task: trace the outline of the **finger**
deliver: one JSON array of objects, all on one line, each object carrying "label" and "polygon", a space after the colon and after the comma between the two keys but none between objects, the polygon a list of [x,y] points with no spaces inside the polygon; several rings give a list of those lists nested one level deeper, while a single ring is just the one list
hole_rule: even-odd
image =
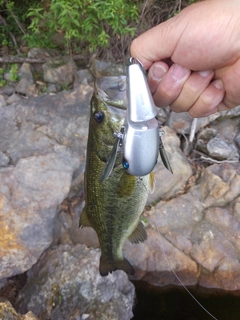
[{"label": "finger", "polygon": [[148,82],[151,93],[154,94],[156,91],[160,81],[161,81],[164,75],[165,75],[169,68],[167,64],[161,61],[154,63],[149,70],[148,75]]},{"label": "finger", "polygon": [[224,98],[225,92],[223,84],[221,80],[214,80],[202,93],[199,97],[195,104],[189,109],[189,114],[193,117],[200,117],[207,116],[214,113],[218,111],[218,107]]},{"label": "finger", "polygon": [[191,71],[179,65],[175,64],[173,64],[165,74],[159,82],[159,83],[156,90],[153,95],[154,103],[155,101],[156,106],[161,107],[165,107],[169,105],[175,100],[176,100],[179,95],[186,80],[187,80],[191,73]]},{"label": "finger", "polygon": [[210,82],[214,75],[214,71],[212,70],[208,70],[204,71],[198,72],[193,72],[184,84],[180,93],[176,100],[170,105],[171,109],[172,110],[176,112],[184,112],[189,110],[195,103],[198,99],[199,97],[208,86]]},{"label": "finger", "polygon": [[[174,28],[175,23],[169,23],[167,20],[159,25],[147,31],[132,41],[130,49],[131,56],[138,58],[146,69],[150,67],[154,61],[159,61],[163,59],[171,57],[173,53],[184,26]],[[175,18],[172,18],[171,21],[174,22]],[[165,45],[159,45],[163,43]]]}]

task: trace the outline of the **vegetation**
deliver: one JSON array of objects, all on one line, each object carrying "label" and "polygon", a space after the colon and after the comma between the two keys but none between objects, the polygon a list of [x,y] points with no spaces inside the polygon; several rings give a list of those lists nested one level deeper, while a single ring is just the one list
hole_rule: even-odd
[{"label": "vegetation", "polygon": [[[195,0],[91,0],[44,0],[40,1],[36,0],[0,0],[0,45],[7,45],[12,48],[17,46],[17,42],[14,39],[19,35],[27,42],[28,47],[43,47],[52,48],[57,47],[68,53],[87,53],[98,52],[98,54],[103,56],[110,52],[112,57],[116,59],[125,54],[129,47],[129,45],[134,36],[178,13],[181,9]],[[60,44],[55,41],[57,35],[63,38]]]}]

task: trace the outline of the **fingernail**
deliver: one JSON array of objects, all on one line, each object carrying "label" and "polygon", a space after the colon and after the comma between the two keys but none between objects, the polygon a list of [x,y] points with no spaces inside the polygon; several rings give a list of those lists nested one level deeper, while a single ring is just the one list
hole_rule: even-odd
[{"label": "fingernail", "polygon": [[164,75],[165,74],[167,70],[164,67],[160,65],[155,65],[153,68],[152,73],[151,71],[152,77],[153,79],[157,80],[161,80]]},{"label": "fingernail", "polygon": [[171,74],[173,79],[176,81],[182,80],[188,73],[189,71],[188,69],[177,64],[175,64],[170,68],[171,70]]},{"label": "fingernail", "polygon": [[220,90],[224,88],[223,83],[221,80],[218,80],[214,81],[214,86],[218,89]]},{"label": "fingernail", "polygon": [[201,75],[203,77],[207,77],[209,74],[213,72],[213,70],[204,70],[206,71],[202,71],[198,72],[200,76]]}]

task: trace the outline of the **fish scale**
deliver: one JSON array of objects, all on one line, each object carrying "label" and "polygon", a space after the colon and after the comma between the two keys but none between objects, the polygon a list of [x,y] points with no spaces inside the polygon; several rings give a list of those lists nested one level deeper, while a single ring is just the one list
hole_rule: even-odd
[{"label": "fish scale", "polygon": [[[85,176],[85,206],[80,218],[80,226],[93,227],[98,236],[102,253],[99,267],[100,273],[103,277],[112,272],[119,269],[124,271],[128,274],[134,274],[134,269],[123,255],[122,250],[125,240],[128,239],[134,243],[140,242],[146,240],[147,236],[146,232],[140,220],[140,217],[145,206],[148,194],[153,184],[153,179],[151,174],[141,177],[136,177],[128,174],[122,166],[122,159],[121,152],[117,152],[115,164],[110,176],[105,181],[101,182],[101,176],[116,140],[113,135],[114,132],[119,132],[123,123],[126,111],[123,108],[124,102],[120,103],[121,107],[120,109],[114,100],[114,89],[119,102],[119,95],[125,95],[119,91],[116,82],[123,81],[123,77],[109,77],[98,80],[91,103],[86,165]],[[108,89],[112,87],[111,94],[112,104],[106,92],[106,87]],[[99,119],[103,122],[97,124],[96,120],[99,122]]]}]

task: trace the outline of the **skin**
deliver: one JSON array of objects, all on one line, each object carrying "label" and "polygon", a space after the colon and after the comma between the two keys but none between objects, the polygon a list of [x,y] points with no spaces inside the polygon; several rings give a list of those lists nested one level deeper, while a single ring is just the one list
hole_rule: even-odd
[{"label": "skin", "polygon": [[131,45],[131,56],[139,59],[145,68],[149,70],[148,77],[149,84],[155,103],[159,107],[165,107],[169,105],[172,110],[176,112],[188,111],[192,117],[203,117],[219,111],[231,109],[240,104],[240,0],[207,0],[189,6],[183,10],[175,17],[149,30],[134,40]]}]

